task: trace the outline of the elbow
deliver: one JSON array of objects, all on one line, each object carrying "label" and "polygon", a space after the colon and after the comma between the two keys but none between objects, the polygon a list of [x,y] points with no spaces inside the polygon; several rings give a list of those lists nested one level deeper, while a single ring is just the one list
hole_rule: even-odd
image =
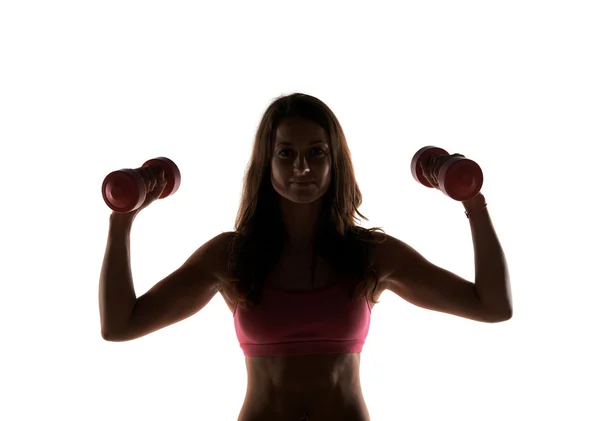
[{"label": "elbow", "polygon": [[513,314],[511,309],[511,310],[506,312],[500,313],[496,313],[488,316],[486,321],[489,323],[498,323],[505,322],[511,319]]},{"label": "elbow", "polygon": [[121,334],[121,335],[114,333],[116,332],[109,331],[102,329],[101,332],[102,339],[109,342],[125,342],[129,340],[131,339],[129,338],[128,338]]},{"label": "elbow", "polygon": [[101,335],[102,339],[106,341],[113,342],[114,340],[114,336],[109,332],[102,329],[101,331]]}]

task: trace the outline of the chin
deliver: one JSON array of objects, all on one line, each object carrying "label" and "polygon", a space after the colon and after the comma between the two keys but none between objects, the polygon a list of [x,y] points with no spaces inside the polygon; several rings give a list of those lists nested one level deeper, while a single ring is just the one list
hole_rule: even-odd
[{"label": "chin", "polygon": [[288,196],[288,200],[293,201],[291,202],[302,204],[306,204],[315,202],[319,200],[319,198],[312,197],[310,198],[297,197],[289,198]]},{"label": "chin", "polygon": [[319,201],[326,193],[328,189],[324,189],[317,183],[310,186],[296,186],[290,183],[283,185],[273,185],[274,189],[279,196],[291,202],[301,204],[307,204]]}]

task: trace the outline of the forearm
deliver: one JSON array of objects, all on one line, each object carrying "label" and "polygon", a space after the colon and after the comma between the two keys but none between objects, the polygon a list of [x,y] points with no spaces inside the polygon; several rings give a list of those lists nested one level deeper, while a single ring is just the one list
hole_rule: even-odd
[{"label": "forearm", "polygon": [[133,283],[130,264],[130,233],[133,219],[113,213],[110,218],[108,239],[100,276],[99,293],[99,305],[102,334],[105,339],[113,332],[119,331],[128,321],[136,302],[136,296]]},{"label": "forearm", "polygon": [[509,271],[503,250],[494,228],[487,208],[482,209],[486,202],[484,197],[481,193],[472,199],[463,203],[466,211],[470,213],[469,219],[474,249],[475,267],[475,286],[477,293],[485,308],[494,314],[498,314],[502,317],[512,317],[512,298]]}]

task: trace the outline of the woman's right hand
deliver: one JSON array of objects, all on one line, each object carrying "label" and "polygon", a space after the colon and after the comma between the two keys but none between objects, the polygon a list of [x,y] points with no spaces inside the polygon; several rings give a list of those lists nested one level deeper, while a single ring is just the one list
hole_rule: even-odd
[{"label": "woman's right hand", "polygon": [[146,197],[144,203],[138,208],[126,213],[119,213],[119,214],[127,217],[134,218],[138,213],[160,197],[167,183],[165,178],[164,169],[153,169],[149,166],[138,168],[138,170],[144,181],[146,188]]}]

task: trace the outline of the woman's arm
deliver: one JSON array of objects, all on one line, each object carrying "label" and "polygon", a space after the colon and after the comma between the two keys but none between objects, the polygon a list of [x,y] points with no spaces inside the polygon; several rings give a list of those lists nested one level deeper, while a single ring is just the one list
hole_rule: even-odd
[{"label": "woman's arm", "polygon": [[474,250],[475,268],[475,285],[476,291],[485,308],[496,314],[501,314],[508,318],[512,317],[512,297],[509,272],[503,250],[492,223],[486,204],[485,198],[481,193],[472,199],[462,203],[469,217]]}]

